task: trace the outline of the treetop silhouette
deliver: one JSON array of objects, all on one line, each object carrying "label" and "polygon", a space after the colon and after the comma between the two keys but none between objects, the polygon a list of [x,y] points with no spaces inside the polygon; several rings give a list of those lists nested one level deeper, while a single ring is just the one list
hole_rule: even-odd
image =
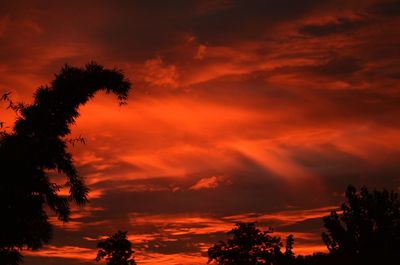
[{"label": "treetop silhouette", "polygon": [[227,233],[231,238],[226,241],[221,241],[217,243],[208,250],[209,259],[208,263],[214,261],[218,264],[225,265],[245,265],[268,264],[272,264],[277,255],[281,255],[280,250],[282,244],[279,237],[269,235],[274,231],[270,228],[264,232],[256,228],[256,222],[244,223],[239,222],[232,230]]},{"label": "treetop silhouette", "polygon": [[232,237],[226,241],[220,241],[208,249],[209,263],[213,262],[222,265],[256,265],[260,264],[279,265],[356,265],[360,264],[364,265],[373,264],[398,265],[400,258],[398,247],[400,243],[400,200],[398,192],[383,190],[376,190],[370,191],[364,186],[359,192],[354,186],[349,186],[346,191],[346,200],[341,206],[341,211],[332,211],[330,215],[323,218],[324,224],[327,231],[322,234],[322,238],[330,253],[317,253],[305,256],[295,256],[293,251],[294,239],[293,235],[289,235],[286,240],[286,246],[284,254],[280,250],[282,244],[279,237],[273,237],[268,235],[273,230],[261,231],[255,227],[255,223],[238,223],[235,228],[227,233]]},{"label": "treetop silhouette", "polygon": [[400,256],[398,249],[400,242],[400,201],[398,193],[393,191],[381,190],[383,191],[375,190],[371,192],[364,186],[359,192],[355,187],[349,186],[346,191],[346,202],[341,205],[341,212],[339,215],[336,211],[332,211],[330,215],[323,218],[324,224],[327,231],[322,234],[322,238],[331,254],[343,257],[348,260],[371,262],[387,260],[399,260]]},{"label": "treetop silhouette", "polygon": [[295,239],[294,241],[294,237],[291,233],[290,236],[289,234],[286,240],[285,255],[285,256],[292,257],[294,257],[293,247],[294,243]]},{"label": "treetop silhouette", "polygon": [[99,249],[97,256],[95,259],[97,261],[104,259],[107,261],[107,265],[136,265],[136,264],[132,256],[134,253],[131,243],[127,238],[127,232],[119,231],[118,232],[104,240],[99,242],[97,246]]},{"label": "treetop silhouette", "polygon": [[[131,85],[120,70],[112,69],[107,69],[95,63],[90,63],[84,68],[78,68],[65,65],[55,77],[49,86],[42,86],[35,92],[33,104],[27,105],[19,105],[18,110],[20,115],[10,133],[3,132],[0,138],[0,168],[2,176],[0,190],[0,209],[2,217],[0,221],[1,232],[0,237],[0,260],[24,247],[31,249],[38,249],[51,238],[51,228],[45,208],[46,206],[55,212],[59,219],[65,222],[69,220],[71,200],[81,206],[87,202],[88,189],[73,163],[72,155],[66,150],[68,141],[64,138],[70,133],[70,127],[79,115],[78,108],[92,98],[96,92],[102,90],[116,95],[121,104],[125,104]],[[69,189],[69,197],[61,196],[57,193],[62,186],[56,184],[51,181],[49,174],[53,169],[66,178],[65,184]]]}]

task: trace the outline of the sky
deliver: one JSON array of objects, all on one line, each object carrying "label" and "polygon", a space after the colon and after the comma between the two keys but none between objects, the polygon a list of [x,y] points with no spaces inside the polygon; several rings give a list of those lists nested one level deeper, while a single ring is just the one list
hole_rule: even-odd
[{"label": "sky", "polygon": [[[135,250],[135,259],[138,264],[194,265],[207,263],[207,249],[214,243],[227,237],[225,233],[240,221],[257,221],[261,228],[273,227],[276,234],[285,237],[292,232],[296,238],[294,253],[305,254],[325,250],[319,234],[323,231],[321,218],[340,205],[347,184],[399,190],[400,184],[400,1],[387,0],[269,0],[239,1],[229,0],[135,1],[131,0],[9,1],[0,0],[0,92],[10,92],[13,100],[29,103],[36,88],[49,83],[64,64],[82,67],[93,60],[107,67],[122,69],[133,85],[127,105],[119,106],[116,98],[100,93],[80,110],[81,115],[72,129],[72,137],[83,136],[87,143],[70,146],[76,166],[91,190],[89,195],[90,203],[83,208],[74,206],[70,223],[61,223],[52,213],[50,218],[55,227],[54,239],[40,251],[24,252],[26,265],[95,265],[96,243],[119,230],[126,230]],[[15,116],[0,103],[2,120],[10,127]]]}]

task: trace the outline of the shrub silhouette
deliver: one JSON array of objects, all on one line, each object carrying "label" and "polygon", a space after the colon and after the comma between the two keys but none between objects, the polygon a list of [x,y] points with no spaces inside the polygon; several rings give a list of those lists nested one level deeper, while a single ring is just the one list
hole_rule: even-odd
[{"label": "shrub silhouette", "polygon": [[[130,83],[119,70],[108,70],[97,64],[91,63],[82,69],[65,65],[49,86],[39,87],[34,96],[34,102],[30,105],[17,105],[17,109],[20,115],[10,133],[2,133],[0,137],[0,167],[2,178],[0,189],[0,209],[1,213],[0,224],[1,229],[0,238],[0,260],[7,261],[0,264],[18,264],[21,259],[19,252],[22,248],[37,249],[50,240],[52,231],[45,208],[48,207],[56,213],[59,219],[65,222],[69,220],[71,201],[81,205],[86,204],[88,190],[83,179],[79,175],[73,163],[71,154],[67,150],[67,142],[65,138],[70,132],[70,128],[79,114],[78,108],[92,98],[97,91],[102,90],[108,93],[115,93],[121,104],[125,102],[130,88]],[[49,176],[51,170],[58,172],[60,176],[66,177],[66,185],[69,189],[69,197],[61,196],[57,192],[62,187],[52,182]]]},{"label": "shrub silhouette", "polygon": [[395,264],[395,262],[400,260],[400,255],[398,251],[398,247],[400,243],[400,201],[398,193],[385,190],[380,191],[376,190],[370,192],[365,186],[358,192],[353,186],[349,186],[346,191],[346,202],[341,205],[341,209],[342,213],[338,214],[336,211],[332,211],[330,215],[323,218],[324,226],[328,230],[321,235],[331,255],[354,264]]},{"label": "shrub silhouette", "polygon": [[136,264],[132,256],[134,252],[132,249],[131,242],[127,238],[127,232],[119,231],[112,236],[111,236],[103,241],[99,242],[97,246],[100,249],[95,260],[99,261],[102,259],[106,259],[108,265],[134,265]]},{"label": "shrub silhouette", "polygon": [[232,237],[226,241],[228,242],[221,241],[217,243],[208,250],[209,259],[208,263],[214,261],[218,264],[225,265],[245,265],[268,264],[272,264],[278,255],[282,255],[280,251],[282,244],[279,237],[272,236],[268,235],[273,232],[271,228],[263,232],[257,228],[255,222],[248,223],[237,223],[235,228],[226,233]]}]

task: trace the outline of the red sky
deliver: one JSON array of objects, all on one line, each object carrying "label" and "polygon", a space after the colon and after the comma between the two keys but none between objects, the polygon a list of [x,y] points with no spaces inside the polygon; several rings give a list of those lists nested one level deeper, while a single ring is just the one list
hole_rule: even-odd
[{"label": "red sky", "polygon": [[[70,224],[54,222],[56,229],[53,241],[43,251],[26,253],[26,265],[50,264],[65,265],[94,263],[96,241],[121,229],[128,230],[135,248],[137,264],[204,264],[207,260],[205,252],[212,243],[224,238],[224,234],[238,221],[258,220],[261,227],[273,226],[282,237],[292,232],[296,239],[295,252],[301,254],[324,249],[319,236],[322,225],[321,217],[343,200],[342,194],[348,184],[399,189],[400,162],[400,1],[321,0],[239,1],[222,0],[210,1],[31,1],[1,1],[0,16],[0,92],[11,91],[14,100],[31,102],[32,94],[38,86],[48,84],[64,63],[80,66],[93,60],[106,66],[122,68],[134,85],[127,105],[119,107],[116,100],[101,94],[81,109],[81,115],[73,129],[73,136],[83,135],[87,144],[71,147],[77,166],[91,188],[91,203],[83,209],[75,209]],[[3,106],[2,117],[9,122],[12,116]]]}]

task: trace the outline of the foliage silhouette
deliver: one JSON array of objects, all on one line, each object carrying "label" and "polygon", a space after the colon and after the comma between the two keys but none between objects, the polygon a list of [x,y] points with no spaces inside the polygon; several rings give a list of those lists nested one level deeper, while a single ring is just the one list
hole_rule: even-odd
[{"label": "foliage silhouette", "polygon": [[294,257],[293,247],[294,243],[294,237],[291,233],[287,238],[286,240],[285,255],[285,256],[290,257]]},{"label": "foliage silhouette", "polygon": [[316,253],[305,256],[295,256],[293,250],[294,240],[293,235],[289,235],[286,240],[286,246],[284,254],[280,250],[282,244],[279,237],[270,237],[271,229],[263,232],[256,228],[254,223],[238,223],[235,228],[228,232],[231,237],[227,242],[221,241],[208,249],[209,263],[213,262],[222,265],[254,265],[258,264],[281,265],[361,265],[377,264],[394,265],[400,262],[400,253],[397,248],[400,244],[400,201],[399,194],[393,191],[381,190],[375,190],[371,192],[364,186],[359,192],[353,186],[349,186],[346,191],[346,202],[341,205],[340,212],[332,211],[330,215],[323,218],[324,224],[327,231],[322,234],[322,238],[328,249],[329,253]]},{"label": "foliage silhouette", "polygon": [[370,192],[366,187],[362,187],[358,193],[354,186],[349,186],[346,191],[346,202],[341,205],[341,212],[340,216],[336,211],[332,211],[330,215],[323,218],[324,226],[328,230],[321,235],[330,253],[334,256],[353,262],[353,264],[380,264],[385,261],[387,265],[394,261],[400,261],[400,255],[398,249],[400,242],[400,201],[398,193],[391,191],[384,190],[380,191],[376,190]]},{"label": "foliage silhouette", "polygon": [[233,238],[228,239],[227,242],[221,241],[217,243],[208,250],[209,259],[208,263],[214,261],[218,264],[225,265],[245,265],[268,264],[274,264],[274,261],[278,255],[283,255],[280,251],[282,244],[279,237],[272,236],[268,235],[273,232],[271,228],[265,231],[262,231],[256,228],[256,222],[252,222],[248,223],[237,223],[235,228],[228,232],[227,234]]},{"label": "foliage silhouette", "polygon": [[[31,105],[13,104],[20,115],[10,133],[3,132],[0,137],[0,166],[2,177],[2,183],[0,187],[0,209],[2,217],[0,221],[0,260],[11,260],[2,264],[8,265],[20,263],[21,257],[18,251],[25,247],[29,249],[38,249],[50,240],[52,233],[52,227],[48,220],[46,206],[53,211],[61,221],[68,222],[70,214],[70,202],[74,202],[81,206],[87,202],[88,189],[73,164],[72,156],[67,150],[68,141],[64,138],[70,133],[70,127],[78,116],[78,108],[92,98],[96,92],[102,90],[108,93],[114,93],[122,105],[125,101],[131,86],[121,71],[115,69],[109,70],[95,63],[90,63],[84,68],[78,68],[65,65],[55,77],[50,86],[39,87],[34,96],[34,101]],[[63,186],[53,183],[49,175],[50,171],[59,172],[57,176],[66,178],[65,186],[69,187],[69,196],[61,196],[57,193]]]},{"label": "foliage silhouette", "polygon": [[97,246],[100,249],[95,260],[99,261],[102,259],[106,259],[108,265],[134,265],[136,264],[132,256],[134,252],[132,248],[131,242],[127,238],[127,232],[119,231],[112,236],[111,236],[103,241],[99,242]]}]

